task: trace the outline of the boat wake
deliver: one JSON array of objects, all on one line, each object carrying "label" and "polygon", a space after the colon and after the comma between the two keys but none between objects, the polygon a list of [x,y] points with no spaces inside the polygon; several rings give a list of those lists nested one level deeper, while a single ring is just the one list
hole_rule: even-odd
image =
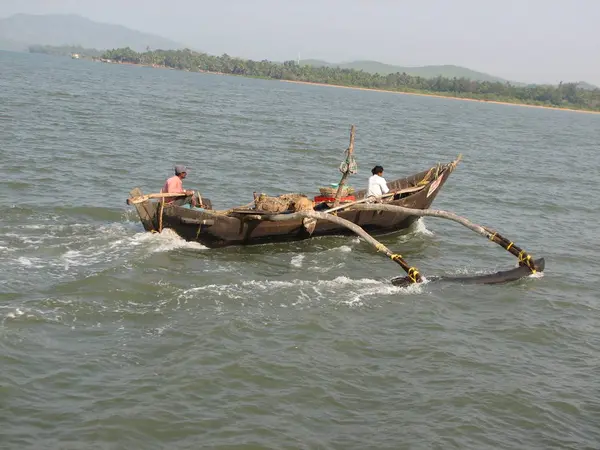
[{"label": "boat wake", "polygon": [[130,240],[130,244],[134,246],[146,246],[150,253],[159,252],[168,252],[177,249],[204,250],[208,250],[208,247],[205,246],[196,242],[190,242],[183,239],[172,230],[167,228],[160,233],[149,233],[145,232],[134,235]]},{"label": "boat wake", "polygon": [[[122,332],[124,325],[143,317],[145,321],[150,317],[163,327],[176,327],[174,315],[184,314],[188,317],[205,317],[207,313],[220,315],[232,313],[240,317],[278,317],[284,311],[297,311],[318,309],[357,308],[373,309],[382,307],[390,302],[397,303],[402,296],[406,297],[424,294],[427,282],[406,287],[395,287],[387,281],[367,278],[355,279],[343,276],[327,280],[248,280],[235,283],[200,284],[190,287],[179,287],[177,282],[165,281],[151,282],[152,287],[131,285],[127,294],[122,294],[120,289],[106,286],[107,279],[99,280],[100,290],[95,285],[85,285],[90,294],[86,300],[81,298],[80,282],[74,289],[63,289],[50,295],[42,295],[35,299],[16,299],[5,305],[0,305],[0,327],[15,324],[49,323],[73,328],[93,328],[106,327]],[[139,288],[145,292],[137,296],[133,293]],[[155,330],[154,334],[161,334]]]},{"label": "boat wake", "polygon": [[[87,277],[106,270],[129,266],[136,261],[144,260],[153,254],[181,249],[200,251],[207,249],[202,245],[185,241],[168,228],[159,234],[140,232],[140,226],[124,217],[117,222],[80,221],[81,217],[62,216],[54,211],[50,214],[41,214],[33,212],[26,220],[13,220],[2,224],[6,231],[0,238],[0,262],[4,273],[0,280],[0,288],[5,292],[23,292],[30,291],[32,287],[41,288],[60,283]],[[95,213],[114,216],[115,213]]]},{"label": "boat wake", "polygon": [[[385,280],[378,280],[366,278],[354,279],[344,276],[339,276],[330,280],[304,280],[300,279],[283,281],[267,280],[247,280],[239,283],[202,285],[183,290],[178,297],[182,302],[189,303],[196,302],[205,303],[207,298],[214,298],[217,304],[222,306],[230,301],[242,306],[266,306],[265,301],[270,307],[293,308],[303,309],[328,305],[345,305],[350,307],[373,306],[380,303],[382,297],[390,296],[419,294],[423,293],[425,283],[412,285],[407,287],[395,287]],[[369,302],[373,298],[377,298],[378,302]]]},{"label": "boat wake", "polygon": [[424,217],[420,217],[411,227],[409,230],[410,230],[411,234],[429,236],[433,236],[434,234],[432,231],[427,228],[424,219]]}]

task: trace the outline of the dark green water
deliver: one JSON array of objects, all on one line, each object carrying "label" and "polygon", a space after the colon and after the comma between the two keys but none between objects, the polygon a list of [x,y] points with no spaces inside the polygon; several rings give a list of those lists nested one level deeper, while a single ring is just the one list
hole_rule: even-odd
[{"label": "dark green water", "polygon": [[[0,51],[0,449],[139,449],[236,448],[367,449],[600,448],[600,300],[597,290],[600,115],[592,115],[141,68]],[[395,288],[388,282],[400,269],[357,239],[327,238],[304,242],[215,251],[181,241],[172,233],[147,235],[124,201],[132,186],[156,193],[177,162],[192,167],[185,187],[201,190],[219,209],[250,202],[253,191],[313,193],[322,184],[336,181],[351,122],[357,125],[356,151],[360,172],[350,180],[362,188],[373,165],[382,163],[390,180],[463,155],[464,159],[433,204],[495,228],[535,255],[546,257],[547,273],[504,286],[423,285],[409,289]],[[426,275],[482,273],[514,267],[516,260],[502,249],[455,223],[426,218],[407,234],[386,236],[382,242],[401,253]]]}]

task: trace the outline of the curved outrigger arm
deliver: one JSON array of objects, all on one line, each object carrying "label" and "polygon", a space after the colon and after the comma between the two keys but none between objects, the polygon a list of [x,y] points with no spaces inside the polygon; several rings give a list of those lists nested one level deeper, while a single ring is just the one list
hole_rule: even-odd
[{"label": "curved outrigger arm", "polygon": [[279,222],[302,219],[312,219],[329,221],[345,227],[364,239],[376,248],[378,252],[382,252],[405,270],[411,283],[421,283],[423,279],[417,268],[408,264],[406,260],[400,254],[392,252],[391,250],[370,235],[360,226],[352,222],[335,215],[323,212],[311,211],[300,211],[295,213],[285,214],[261,215],[252,215],[245,217],[248,219],[254,219],[268,221]]},{"label": "curved outrigger arm", "polygon": [[396,212],[423,217],[424,216],[439,217],[454,221],[461,224],[466,227],[496,243],[509,252],[518,258],[519,266],[527,266],[534,275],[538,270],[531,255],[495,231],[483,226],[478,225],[471,222],[465,218],[448,211],[428,209],[418,209],[406,208],[401,206],[382,204],[362,204],[354,206],[354,209],[365,210],[372,210]]},{"label": "curved outrigger arm", "polygon": [[[392,205],[380,204],[357,204],[350,209],[388,211],[420,216],[440,217],[457,222],[496,243],[518,258],[520,266],[526,266],[533,275],[539,270],[543,270],[543,259],[539,260],[541,267],[536,266],[536,261],[525,251],[498,233],[488,228],[472,223],[467,219],[447,211],[427,209],[421,210]],[[290,214],[259,215],[251,217],[261,220],[270,221],[284,221],[305,218],[330,221],[349,229],[372,245],[402,267],[408,276],[396,284],[409,284],[422,282],[423,278],[417,268],[411,265],[399,254],[395,253],[371,236],[361,227],[349,221],[338,216],[326,213],[313,211],[302,211]],[[499,273],[492,277],[479,277],[481,282],[486,283],[491,282],[506,281],[516,278],[506,273]],[[524,275],[519,271],[520,276]]]}]

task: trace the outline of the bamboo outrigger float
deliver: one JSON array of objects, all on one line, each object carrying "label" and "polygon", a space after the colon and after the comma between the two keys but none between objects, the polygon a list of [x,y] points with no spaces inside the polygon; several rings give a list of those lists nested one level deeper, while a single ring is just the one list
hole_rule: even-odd
[{"label": "bamboo outrigger float", "polygon": [[[260,209],[262,196],[255,196],[255,200],[246,206],[224,210],[213,210],[210,200],[198,197],[204,208],[190,207],[191,196],[183,194],[153,194],[145,195],[137,188],[133,189],[127,202],[135,206],[146,231],[159,232],[169,227],[185,240],[198,242],[210,248],[303,240],[318,236],[357,234],[402,267],[408,276],[394,278],[391,282],[397,286],[423,282],[424,278],[417,268],[408,264],[401,255],[393,252],[371,236],[405,229],[424,216],[445,218],[459,223],[498,244],[518,258],[520,266],[511,270],[473,277],[436,277],[430,278],[467,283],[492,284],[512,281],[544,270],[545,262],[543,258],[535,260],[526,252],[496,232],[449,212],[428,209],[461,159],[460,154],[457,160],[444,164],[438,164],[425,171],[387,183],[390,191],[376,203],[366,197],[366,190],[357,191],[355,200],[340,204],[345,181],[352,169],[350,164],[346,164],[343,175],[333,201],[315,204],[303,196],[286,198],[290,208],[284,212]],[[352,158],[355,130],[352,126],[346,163]],[[169,203],[164,203],[167,198],[179,197]]]}]

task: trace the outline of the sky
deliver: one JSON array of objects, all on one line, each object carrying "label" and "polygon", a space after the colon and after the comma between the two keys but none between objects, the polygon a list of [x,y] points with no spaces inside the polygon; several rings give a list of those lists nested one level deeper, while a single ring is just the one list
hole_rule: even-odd
[{"label": "sky", "polygon": [[450,64],[459,65],[518,82],[553,83],[584,80],[600,86],[600,0],[501,0],[202,0],[0,0],[0,18],[17,13],[47,14],[52,13],[69,13],[82,15],[96,21],[119,24],[141,31],[155,33],[182,43],[196,50],[262,60],[316,59],[338,62],[365,59],[406,66]]}]

